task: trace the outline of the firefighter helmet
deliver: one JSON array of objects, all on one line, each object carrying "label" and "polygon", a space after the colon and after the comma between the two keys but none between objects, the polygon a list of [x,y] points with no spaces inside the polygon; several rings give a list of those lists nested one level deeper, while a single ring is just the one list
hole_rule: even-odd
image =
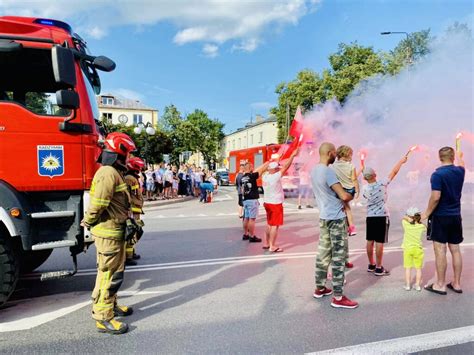
[{"label": "firefighter helmet", "polygon": [[137,157],[131,157],[133,158],[129,158],[127,162],[127,166],[129,170],[137,171],[141,171],[145,165],[144,161],[141,158]]},{"label": "firefighter helmet", "polygon": [[120,132],[114,132],[107,135],[105,139],[105,150],[110,151],[108,152],[116,153],[123,156],[127,156],[131,152],[135,151],[136,149],[135,143],[133,141],[128,135]]}]

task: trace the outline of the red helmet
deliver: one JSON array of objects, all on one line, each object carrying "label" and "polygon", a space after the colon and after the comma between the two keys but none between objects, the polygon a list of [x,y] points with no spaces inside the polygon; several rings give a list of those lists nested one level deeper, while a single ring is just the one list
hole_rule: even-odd
[{"label": "red helmet", "polygon": [[137,157],[131,157],[133,158],[129,158],[127,162],[127,168],[130,170],[136,171],[140,171],[144,168],[145,164],[143,160],[141,158]]},{"label": "red helmet", "polygon": [[131,138],[126,134],[119,132],[114,132],[107,135],[105,139],[105,149],[108,151],[119,154],[125,156],[132,152],[136,150],[135,144]]}]

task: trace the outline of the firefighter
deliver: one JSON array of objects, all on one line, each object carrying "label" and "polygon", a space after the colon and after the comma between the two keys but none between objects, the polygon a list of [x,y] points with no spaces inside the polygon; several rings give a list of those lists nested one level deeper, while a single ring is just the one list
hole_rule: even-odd
[{"label": "firefighter", "polygon": [[125,181],[128,186],[131,197],[131,208],[133,215],[133,217],[139,227],[139,230],[132,240],[128,241],[126,245],[126,265],[137,265],[137,261],[141,256],[135,253],[135,245],[141,237],[144,224],[140,215],[144,213],[142,209],[144,202],[142,191],[141,192],[139,181],[140,173],[145,165],[144,161],[138,157],[133,157],[128,160],[127,165],[128,170],[125,176]]},{"label": "firefighter", "polygon": [[131,198],[123,176],[126,171],[126,163],[130,152],[136,149],[134,142],[128,135],[117,132],[107,135],[104,144],[105,146],[98,160],[102,165],[94,176],[90,192],[90,202],[82,224],[89,229],[94,238],[97,254],[97,275],[95,287],[92,294],[93,303],[92,316],[95,320],[98,331],[106,333],[119,334],[127,332],[128,325],[115,319],[115,316],[128,316],[134,312],[131,307],[117,305],[117,293],[123,281],[125,262],[125,239],[130,236]]}]

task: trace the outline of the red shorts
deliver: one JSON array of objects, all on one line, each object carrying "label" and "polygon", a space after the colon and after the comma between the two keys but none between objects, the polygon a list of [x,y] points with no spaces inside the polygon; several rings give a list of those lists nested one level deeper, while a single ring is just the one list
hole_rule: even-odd
[{"label": "red shorts", "polygon": [[267,224],[271,226],[279,226],[283,225],[283,204],[274,204],[264,203],[265,211],[266,209],[267,220]]}]

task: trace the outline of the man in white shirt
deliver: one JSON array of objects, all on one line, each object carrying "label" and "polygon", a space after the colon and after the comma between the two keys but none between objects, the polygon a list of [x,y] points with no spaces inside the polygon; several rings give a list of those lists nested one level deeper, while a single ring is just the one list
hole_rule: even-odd
[{"label": "man in white shirt", "polygon": [[278,234],[279,227],[283,224],[283,211],[284,193],[282,185],[281,178],[286,172],[290,166],[295,156],[296,156],[300,150],[296,149],[284,165],[280,170],[278,162],[270,162],[266,172],[262,176],[262,181],[264,192],[264,205],[267,217],[267,226],[265,234],[265,243],[262,249],[267,249],[272,253],[283,252],[283,249],[275,245]]}]

